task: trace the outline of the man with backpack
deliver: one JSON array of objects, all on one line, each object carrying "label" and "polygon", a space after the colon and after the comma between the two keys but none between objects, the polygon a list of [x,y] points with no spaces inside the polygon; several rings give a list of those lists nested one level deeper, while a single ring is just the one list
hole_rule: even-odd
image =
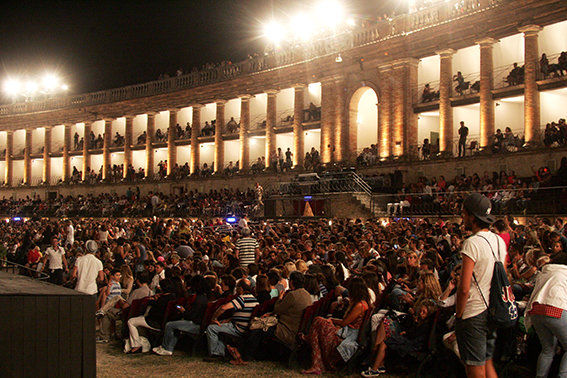
[{"label": "man with backpack", "polygon": [[[496,263],[504,261],[506,254],[506,247],[503,239],[489,230],[490,225],[496,220],[491,214],[491,203],[488,198],[478,193],[473,193],[463,201],[462,218],[463,224],[467,230],[472,231],[473,235],[464,242],[462,248],[462,267],[460,281],[458,285],[456,307],[456,336],[461,357],[465,365],[468,377],[497,377],[492,358],[494,350],[496,335],[496,328],[493,322],[493,318],[490,314],[493,306],[499,303],[492,301],[491,290],[493,279]],[[507,290],[505,298],[509,298]],[[513,295],[509,300],[513,301]]]}]

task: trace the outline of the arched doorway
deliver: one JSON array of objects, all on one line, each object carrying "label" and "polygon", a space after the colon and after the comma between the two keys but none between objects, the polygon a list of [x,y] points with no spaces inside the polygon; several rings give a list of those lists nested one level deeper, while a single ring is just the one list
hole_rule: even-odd
[{"label": "arched doorway", "polygon": [[365,86],[357,89],[352,96],[349,105],[349,130],[351,137],[351,157],[353,160],[366,148],[378,144],[378,98],[375,89],[369,86]]}]

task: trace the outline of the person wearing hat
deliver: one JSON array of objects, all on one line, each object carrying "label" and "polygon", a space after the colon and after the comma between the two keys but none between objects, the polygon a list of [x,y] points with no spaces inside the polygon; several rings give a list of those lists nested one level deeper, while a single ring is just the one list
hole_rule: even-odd
[{"label": "person wearing hat", "polygon": [[456,304],[456,335],[461,358],[466,366],[467,377],[493,377],[497,376],[492,360],[497,332],[489,326],[487,306],[484,299],[488,299],[490,295],[490,290],[496,256],[503,263],[507,254],[504,239],[489,230],[490,225],[496,220],[491,213],[491,201],[486,197],[478,193],[473,193],[464,200],[461,217],[466,230],[472,231],[473,235],[464,241],[462,248],[462,263],[461,276],[458,286]]},{"label": "person wearing hat", "polygon": [[88,240],[85,244],[85,248],[86,254],[77,259],[71,274],[71,279],[77,278],[75,289],[76,290],[86,294],[93,295],[97,295],[97,279],[102,282],[104,279],[103,264],[94,254],[98,251],[98,246],[97,242],[93,240]]}]

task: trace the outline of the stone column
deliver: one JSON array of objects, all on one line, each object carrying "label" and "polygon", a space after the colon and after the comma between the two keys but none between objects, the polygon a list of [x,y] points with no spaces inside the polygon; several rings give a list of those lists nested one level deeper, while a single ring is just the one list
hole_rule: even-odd
[{"label": "stone column", "polygon": [[104,122],[103,148],[103,154],[102,179],[107,181],[110,177],[111,171],[111,156],[110,152],[112,133],[112,120],[108,119],[105,119]]},{"label": "stone column", "polygon": [[8,129],[7,134],[6,154],[5,159],[5,186],[13,186],[13,131]]},{"label": "stone column", "polygon": [[538,48],[538,33],[542,28],[537,25],[527,25],[518,30],[524,33],[524,52],[525,56],[524,67],[524,115],[525,141],[528,145],[532,145],[540,143],[540,107],[539,92],[537,84],[538,64],[539,55]]},{"label": "stone column", "polygon": [[321,84],[321,131],[320,154],[321,163],[326,164],[331,163],[333,157],[332,150],[334,143],[334,135],[333,135],[335,119],[335,108],[336,104],[335,93],[335,82],[331,79],[325,79]]},{"label": "stone column", "polygon": [[303,124],[304,110],[304,93],[306,85],[304,84],[296,84],[294,87],[294,111],[293,134],[293,167],[303,167],[304,163],[305,148]]},{"label": "stone column", "polygon": [[167,175],[170,176],[174,169],[177,162],[177,149],[175,143],[176,137],[176,133],[177,119],[178,109],[174,108],[169,110],[169,118],[168,139],[167,144],[168,150]]},{"label": "stone column", "polygon": [[276,124],[276,117],[277,111],[276,107],[277,97],[278,90],[266,90],[267,96],[267,111],[266,124],[265,137],[266,135],[265,144],[266,168],[270,168],[272,163],[273,156],[276,155],[276,137],[274,128]]},{"label": "stone column", "polygon": [[51,172],[51,160],[50,153],[51,155],[52,133],[52,127],[47,125],[44,129],[44,140],[43,161],[42,180],[44,184],[50,184]]},{"label": "stone column", "polygon": [[63,149],[63,170],[62,178],[63,182],[67,183],[70,181],[71,173],[70,155],[71,145],[71,125],[64,125]]},{"label": "stone column", "polygon": [[224,168],[224,141],[222,137],[225,123],[225,100],[216,100],[216,117],[214,145],[214,171],[215,173],[219,172],[222,173]]},{"label": "stone column", "polygon": [[241,101],[240,129],[239,132],[240,152],[239,159],[239,168],[241,172],[247,172],[249,168],[250,162],[250,145],[249,139],[250,117],[250,95],[240,95]]},{"label": "stone column", "polygon": [[392,68],[391,64],[386,64],[378,67],[380,80],[380,86],[378,104],[378,127],[379,149],[380,158],[384,159],[390,157],[393,149],[391,141],[392,110]]},{"label": "stone column", "polygon": [[201,109],[204,105],[198,104],[192,106],[192,128],[191,143],[190,166],[190,173],[193,174],[197,172],[200,168],[200,145],[198,139],[200,135],[201,131]]},{"label": "stone column", "polygon": [[453,110],[451,106],[452,80],[452,56],[456,51],[452,49],[448,49],[437,52],[440,56],[440,81],[439,118],[440,122],[439,133],[439,148],[441,153],[452,155],[453,151]]},{"label": "stone column", "polygon": [[492,38],[486,38],[476,42],[480,47],[480,90],[479,94],[480,98],[480,148],[483,149],[490,147],[492,137],[494,133],[495,111],[494,101],[492,95],[493,85],[493,46],[496,40]]},{"label": "stone column", "polygon": [[82,177],[82,181],[85,181],[87,178],[87,173],[90,169],[91,163],[90,165],[91,159],[89,149],[91,148],[90,143],[90,138],[91,126],[92,126],[90,122],[84,122],[83,149],[83,156]]},{"label": "stone column", "polygon": [[153,146],[153,141],[155,137],[155,119],[156,113],[152,112],[147,114],[146,142],[146,146],[145,150],[146,152],[146,156],[145,177],[148,178],[153,179],[154,173],[154,162],[155,154]]},{"label": "stone column", "polygon": [[132,166],[133,158],[132,150],[133,138],[133,121],[134,117],[128,114],[125,118],[125,134],[124,139],[125,137],[124,146],[124,161],[123,178],[127,178],[128,169],[131,164]]},{"label": "stone column", "polygon": [[413,104],[416,102],[417,96],[415,89],[417,86],[417,70],[418,60],[409,58],[397,60],[393,64],[393,74],[394,78],[392,92],[393,99],[392,108],[392,118],[393,147],[395,156],[417,156],[417,116],[413,110]]},{"label": "stone column", "polygon": [[[332,150],[333,161],[338,162],[342,162],[349,161],[351,157],[350,155],[351,151],[349,126],[346,117],[346,84],[343,76],[335,76],[335,110],[334,135],[333,152]],[[354,150],[356,150],[356,139],[354,142]]]},{"label": "stone column", "polygon": [[30,184],[31,186],[32,168],[31,158],[32,140],[32,135],[33,129],[26,129],[25,134],[24,162],[24,184],[29,186]]}]

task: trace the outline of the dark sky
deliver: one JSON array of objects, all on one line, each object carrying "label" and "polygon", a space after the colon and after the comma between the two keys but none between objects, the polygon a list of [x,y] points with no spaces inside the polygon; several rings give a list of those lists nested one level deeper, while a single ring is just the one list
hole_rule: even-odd
[{"label": "dark sky", "polygon": [[[290,0],[192,0],[178,1],[156,0],[137,0],[61,1],[44,0],[40,1],[16,1],[5,4],[0,12],[0,80],[2,84],[7,77],[31,75],[49,70],[57,72],[70,85],[71,93],[83,93],[113,88],[155,80],[162,73],[174,74],[179,67],[188,72],[194,66],[199,67],[208,62],[219,62],[223,60],[240,61],[253,51],[262,51],[265,42],[261,37],[261,22],[269,19],[272,13],[277,17],[307,5],[306,1]],[[384,4],[393,0],[342,0],[345,6],[358,15],[383,13]]]}]

